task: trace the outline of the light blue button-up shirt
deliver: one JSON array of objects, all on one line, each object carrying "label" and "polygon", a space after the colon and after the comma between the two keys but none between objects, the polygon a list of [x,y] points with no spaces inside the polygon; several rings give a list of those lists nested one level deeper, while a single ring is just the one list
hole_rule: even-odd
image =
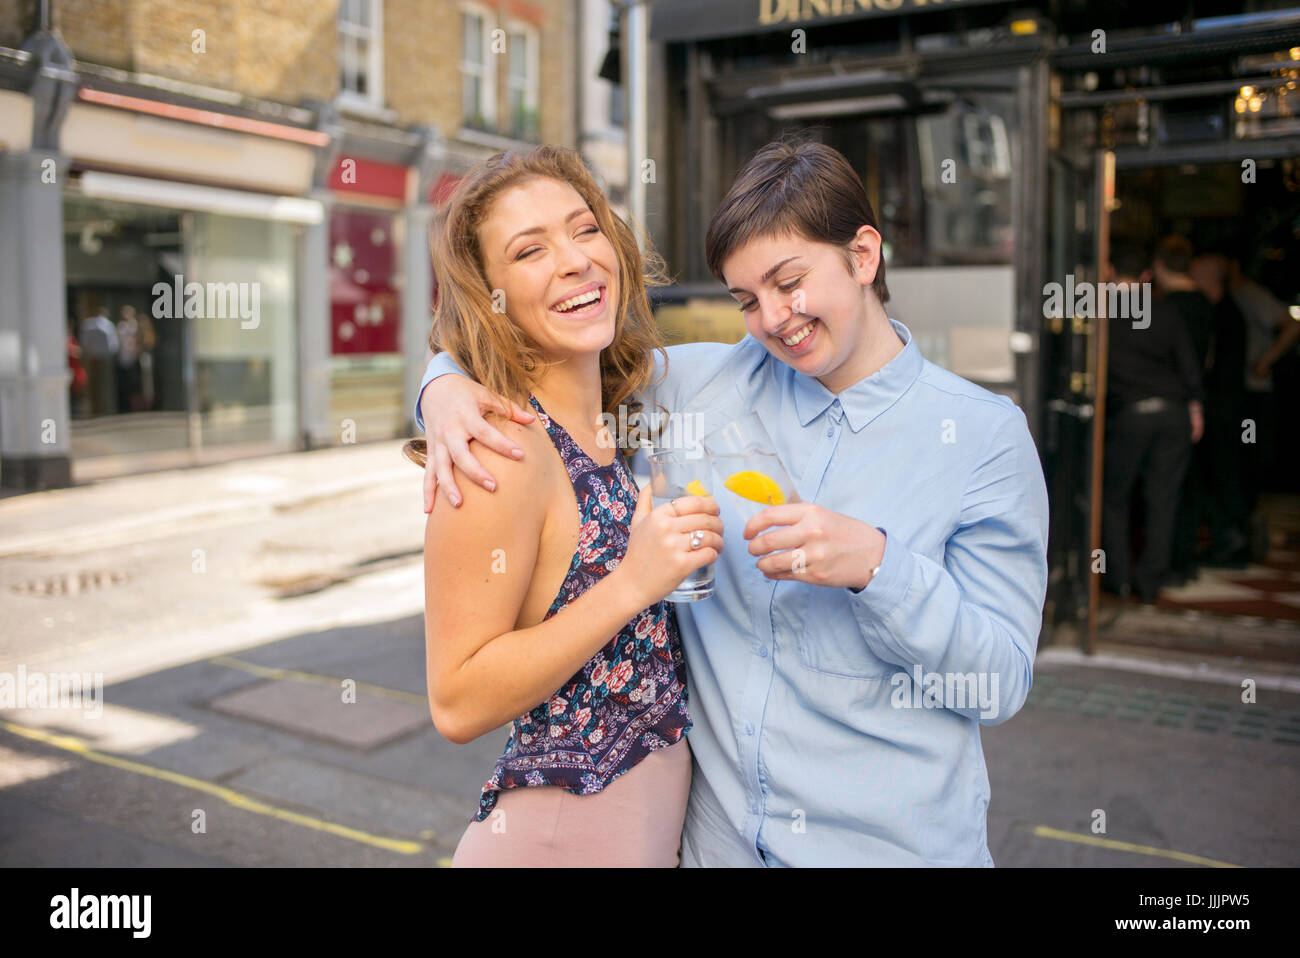
[{"label": "light blue button-up shirt", "polygon": [[[726,548],[716,564],[716,595],[677,607],[686,658],[695,766],[682,847],[683,865],[922,865],[991,866],[986,827],[989,786],[978,728],[1007,720],[1021,708],[1029,690],[1047,580],[1048,503],[1042,468],[1024,416],[1016,404],[925,361],[905,325],[890,321],[905,347],[881,369],[837,395],[774,358],[751,336],[734,345],[696,343],[670,347],[667,377],[638,398],[690,419],[680,434],[699,437],[752,410],[761,416],[802,500],[868,522],[887,533],[879,573],[860,591],[764,578],[742,535],[747,516],[729,496],[719,496]],[[430,362],[424,381],[460,368],[444,353]]]}]

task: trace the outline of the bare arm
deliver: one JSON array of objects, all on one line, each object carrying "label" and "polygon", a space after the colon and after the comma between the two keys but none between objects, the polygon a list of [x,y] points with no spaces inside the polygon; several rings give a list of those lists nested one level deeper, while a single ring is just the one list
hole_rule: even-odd
[{"label": "bare arm", "polygon": [[1288,311],[1283,310],[1275,316],[1274,322],[1278,332],[1269,348],[1257,361],[1252,371],[1254,375],[1260,378],[1266,378],[1271,375],[1272,366],[1283,357],[1287,355],[1300,339],[1300,321],[1293,320]]},{"label": "bare arm", "polygon": [[[501,482],[495,495],[467,482],[464,508],[433,510],[426,531],[426,665],[431,717],[441,733],[454,742],[467,742],[506,723],[546,700],[634,617],[672,590],[690,571],[716,559],[722,548],[721,525],[713,499],[687,496],[652,509],[649,488],[642,492],[633,521],[628,549],[619,567],[549,619],[521,629],[517,622],[536,568],[548,497],[537,494],[537,468],[482,448],[475,450],[492,464]],[[518,424],[502,423],[505,434],[520,445],[528,444]],[[688,548],[691,530],[705,530],[704,546],[693,551]]]},{"label": "bare arm", "polygon": [[[505,437],[484,420],[489,410],[513,417],[516,422],[529,423],[534,418],[529,408],[492,393],[464,374],[462,369],[445,353],[431,359],[419,403],[419,417],[425,428],[429,450],[424,479],[424,511],[433,509],[436,487],[446,487],[452,506],[460,506],[462,492],[453,478],[453,464],[473,482],[493,492],[495,479],[469,449],[470,438],[505,456],[523,457]],[[659,353],[654,353],[656,377],[664,375],[656,387],[672,409],[684,408],[686,399],[693,396],[739,345],[704,342],[667,346],[668,366],[661,366]]]}]

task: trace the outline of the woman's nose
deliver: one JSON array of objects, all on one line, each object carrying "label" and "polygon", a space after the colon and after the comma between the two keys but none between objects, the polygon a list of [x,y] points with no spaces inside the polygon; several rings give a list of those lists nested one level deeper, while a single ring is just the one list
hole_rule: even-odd
[{"label": "woman's nose", "polygon": [[771,334],[779,330],[789,323],[793,313],[788,304],[768,297],[762,302],[761,311],[762,324],[765,331]]},{"label": "woman's nose", "polygon": [[557,255],[557,265],[564,274],[584,272],[591,260],[581,245],[572,240],[568,240],[560,246]]}]

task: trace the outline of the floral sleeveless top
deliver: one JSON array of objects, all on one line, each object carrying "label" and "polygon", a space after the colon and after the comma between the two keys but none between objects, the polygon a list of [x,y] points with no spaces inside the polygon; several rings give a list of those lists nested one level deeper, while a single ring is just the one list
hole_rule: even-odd
[{"label": "floral sleeveless top", "polygon": [[[476,822],[490,815],[501,789],[524,786],[559,785],[574,794],[593,794],[636,765],[652,751],[677,743],[692,726],[687,711],[686,676],[678,626],[672,603],[663,599],[643,610],[545,702],[515,720],[506,748],[482,790]],[[619,565],[627,547],[639,490],[620,454],[610,466],[600,466],[585,454],[564,428],[551,420],[535,397],[529,396],[532,405],[564,461],[575,492],[580,518],[580,537],[568,573],[545,617],[549,619]]]}]

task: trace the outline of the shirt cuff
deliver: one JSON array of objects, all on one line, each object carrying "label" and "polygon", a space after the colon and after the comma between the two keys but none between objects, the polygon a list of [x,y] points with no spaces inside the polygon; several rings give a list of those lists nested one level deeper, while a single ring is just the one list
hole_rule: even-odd
[{"label": "shirt cuff", "polygon": [[913,575],[915,561],[911,552],[896,534],[890,534],[882,527],[877,527],[887,538],[877,574],[861,590],[847,589],[853,600],[855,613],[865,626],[869,620],[879,621],[884,618],[902,602]]}]

